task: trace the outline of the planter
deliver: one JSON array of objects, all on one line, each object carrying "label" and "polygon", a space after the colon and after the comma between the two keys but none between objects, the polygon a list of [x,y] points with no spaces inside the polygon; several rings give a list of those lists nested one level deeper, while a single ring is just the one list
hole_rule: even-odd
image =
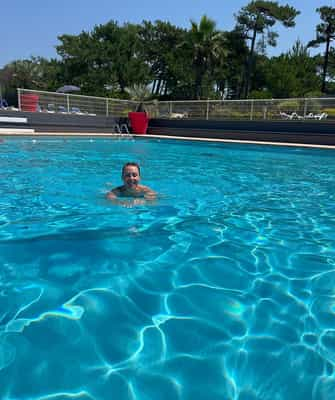
[{"label": "planter", "polygon": [[138,134],[146,134],[148,126],[149,118],[147,113],[145,112],[129,112],[128,115],[131,125],[132,132]]},{"label": "planter", "polygon": [[29,94],[21,94],[20,100],[21,102],[21,111],[23,111],[36,112],[38,108],[39,95]]}]

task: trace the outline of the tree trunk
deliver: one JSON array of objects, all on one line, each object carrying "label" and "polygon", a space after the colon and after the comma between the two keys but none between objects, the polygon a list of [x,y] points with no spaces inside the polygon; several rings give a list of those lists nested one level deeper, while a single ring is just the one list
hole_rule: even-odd
[{"label": "tree trunk", "polygon": [[326,85],[326,80],[328,65],[329,56],[330,42],[330,36],[327,36],[326,50],[325,52],[323,70],[322,79],[322,83],[321,92],[324,93],[325,93]]},{"label": "tree trunk", "polygon": [[196,74],[195,79],[195,96],[196,100],[200,100],[201,99],[202,91],[202,85],[204,74],[204,70],[200,60],[200,64],[199,61],[195,66],[196,69],[195,74]]},{"label": "tree trunk", "polygon": [[201,91],[202,81],[201,76],[197,76],[195,82],[195,96],[196,100],[200,100],[201,98]]},{"label": "tree trunk", "polygon": [[160,77],[157,82],[155,95],[159,95],[160,91],[160,89],[162,81]]},{"label": "tree trunk", "polygon": [[253,58],[255,45],[256,41],[256,34],[257,34],[256,30],[257,24],[257,20],[256,20],[252,38],[250,51],[248,59],[246,75],[245,90],[245,98],[249,98],[248,97],[250,89],[250,80],[252,69]]},{"label": "tree trunk", "polygon": [[153,95],[155,94],[155,90],[157,81],[155,78],[153,81],[151,92],[152,96]]}]

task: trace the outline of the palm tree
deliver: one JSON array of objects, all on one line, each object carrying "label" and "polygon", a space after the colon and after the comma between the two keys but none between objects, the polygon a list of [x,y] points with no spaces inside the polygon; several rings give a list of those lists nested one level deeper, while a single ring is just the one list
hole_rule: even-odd
[{"label": "palm tree", "polygon": [[322,23],[317,25],[316,30],[316,39],[309,42],[308,47],[317,47],[322,43],[326,43],[326,47],[323,66],[321,93],[325,93],[326,85],[326,80],[328,65],[330,49],[330,42],[335,39],[335,7],[324,6],[324,7],[319,8],[315,11],[319,12]]},{"label": "palm tree", "polygon": [[200,100],[202,93],[202,84],[207,71],[212,70],[216,60],[220,57],[224,55],[224,41],[223,34],[216,30],[216,22],[204,15],[203,15],[198,25],[194,20],[191,20],[190,39],[190,43],[192,47],[193,53],[192,65],[195,73],[195,97]]}]

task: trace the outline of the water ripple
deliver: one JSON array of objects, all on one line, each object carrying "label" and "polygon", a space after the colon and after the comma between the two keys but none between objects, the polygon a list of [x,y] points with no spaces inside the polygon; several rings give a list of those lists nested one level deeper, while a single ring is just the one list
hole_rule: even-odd
[{"label": "water ripple", "polygon": [[[4,183],[1,188],[0,249],[0,398],[6,400],[103,400],[113,398],[123,400],[151,399],[316,400],[332,399],[335,391],[335,223],[334,207],[335,167],[333,154],[326,151],[176,142],[87,140],[11,140],[1,144],[0,168]],[[120,164],[130,159],[140,161],[144,181],[161,193],[157,204],[129,208],[116,207],[104,198],[108,181],[111,187],[118,184]]]}]

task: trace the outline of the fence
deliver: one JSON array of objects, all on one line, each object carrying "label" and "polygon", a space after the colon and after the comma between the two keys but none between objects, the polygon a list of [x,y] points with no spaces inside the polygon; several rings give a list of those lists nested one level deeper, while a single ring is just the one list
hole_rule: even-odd
[{"label": "fence", "polygon": [[127,117],[129,112],[136,110],[137,102],[125,100],[98,97],[59,93],[54,92],[38,91],[22,89],[18,89],[18,105],[20,111],[24,111],[54,113],[70,113],[80,115],[91,115]]},{"label": "fence", "polygon": [[220,101],[214,100],[196,101],[146,102],[145,107],[151,116],[159,118],[184,118],[208,120],[284,120],[297,120],[312,119],[319,120],[327,118],[335,118],[335,98],[292,98],[290,99],[249,100],[226,100]]},{"label": "fence", "polygon": [[[148,101],[143,103],[145,108],[152,118],[183,118],[213,120],[277,120],[281,119],[292,120],[299,120],[312,119],[319,120],[327,118],[335,118],[335,98],[292,98],[287,99],[245,100],[221,100],[177,101]],[[18,99],[19,109],[25,111],[36,111],[56,113],[72,113],[86,115],[98,115],[122,117],[127,117],[128,112],[135,111],[139,102],[134,101],[68,94],[18,89]]]}]

